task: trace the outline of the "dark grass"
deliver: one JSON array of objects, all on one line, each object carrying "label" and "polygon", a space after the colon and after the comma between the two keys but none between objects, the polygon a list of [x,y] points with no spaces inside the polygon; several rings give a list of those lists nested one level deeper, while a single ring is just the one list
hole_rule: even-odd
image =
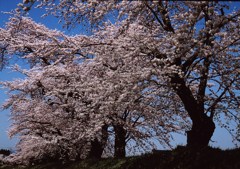
[{"label": "dark grass", "polygon": [[110,158],[98,160],[84,160],[84,161],[65,164],[50,162],[34,166],[23,167],[17,166],[4,166],[0,167],[2,169],[18,169],[22,168],[27,169],[240,169],[240,148],[236,149],[228,150],[222,150],[215,148],[205,148],[200,150],[194,151],[190,149],[185,147],[180,146],[175,149],[171,151],[155,151],[151,153],[140,156],[123,158],[124,159],[116,159]]}]

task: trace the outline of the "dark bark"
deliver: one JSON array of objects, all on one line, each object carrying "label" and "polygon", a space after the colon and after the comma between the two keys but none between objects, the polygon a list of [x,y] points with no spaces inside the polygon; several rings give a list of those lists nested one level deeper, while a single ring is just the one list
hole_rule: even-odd
[{"label": "dark bark", "polygon": [[101,138],[100,142],[96,137],[92,142],[91,140],[91,147],[88,157],[90,159],[100,159],[101,157],[107,142],[108,136],[108,130],[107,132],[108,126],[106,125],[105,124],[102,128]]},{"label": "dark bark", "polygon": [[215,129],[215,125],[212,118],[208,117],[204,112],[204,104],[198,104],[198,102],[194,97],[192,94],[191,90],[185,85],[185,83],[184,79],[179,77],[178,75],[174,75],[171,79],[171,82],[173,86],[173,88],[176,92],[182,101],[184,105],[185,109],[188,113],[192,121],[192,128],[191,130],[187,132],[187,146],[195,148],[198,148],[207,147],[210,140],[213,134]]},{"label": "dark bark", "polygon": [[127,132],[126,131],[122,125],[114,125],[115,138],[114,153],[114,157],[117,158],[124,158],[126,154],[126,149],[125,151],[126,143],[126,136]]},{"label": "dark bark", "polygon": [[90,159],[100,159],[104,148],[103,147],[101,141],[97,140],[99,139],[93,139],[95,140],[91,141],[91,147],[88,157]]},{"label": "dark bark", "polygon": [[187,146],[195,149],[207,147],[213,134],[215,129],[215,125],[212,119],[204,114],[202,118],[197,120],[193,121],[192,128],[190,131],[187,131]]}]

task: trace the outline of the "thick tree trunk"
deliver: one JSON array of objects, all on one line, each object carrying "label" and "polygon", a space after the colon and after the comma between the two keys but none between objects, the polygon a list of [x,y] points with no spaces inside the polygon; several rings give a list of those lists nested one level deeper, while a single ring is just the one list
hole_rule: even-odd
[{"label": "thick tree trunk", "polygon": [[102,128],[101,138],[100,142],[96,137],[91,143],[91,147],[88,157],[90,159],[100,159],[101,157],[107,142],[108,136],[108,130],[107,132],[108,126],[106,125],[105,124]]},{"label": "thick tree trunk", "polygon": [[[192,121],[192,128],[191,130],[187,132],[187,146],[190,147],[199,148],[208,146],[208,144],[213,134],[215,129],[215,125],[212,118],[208,117],[204,112],[204,101],[200,99],[201,100],[196,100],[191,91],[186,85],[184,79],[175,74],[176,75],[172,77],[171,81],[173,85],[173,88],[182,101],[186,110]],[[203,98],[204,96],[204,91],[203,94],[198,98]]]},{"label": "thick tree trunk", "polygon": [[114,157],[117,158],[124,158],[126,154],[125,148],[126,146],[126,130],[122,127],[124,126],[119,125],[115,125],[114,127],[115,137],[114,153]]},{"label": "thick tree trunk", "polygon": [[191,130],[187,132],[187,146],[193,148],[200,148],[207,147],[211,138],[213,134],[215,129],[215,125],[212,119],[204,115],[203,118],[202,118],[198,120],[193,120],[193,122],[192,129]]},{"label": "thick tree trunk", "polygon": [[93,139],[95,140],[91,141],[91,147],[88,157],[90,159],[100,159],[104,148],[103,149],[102,143],[97,139]]}]

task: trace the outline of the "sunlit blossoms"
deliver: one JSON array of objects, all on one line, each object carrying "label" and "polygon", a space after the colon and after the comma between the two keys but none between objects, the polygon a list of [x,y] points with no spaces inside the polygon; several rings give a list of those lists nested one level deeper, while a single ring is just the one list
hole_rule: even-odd
[{"label": "sunlit blossoms", "polygon": [[[86,158],[98,158],[105,154],[113,152],[115,157],[125,157],[127,147],[129,151],[148,151],[155,146],[154,138],[162,145],[170,148],[171,134],[175,132],[180,133],[187,131],[187,145],[194,148],[201,148],[207,146],[215,129],[216,122],[230,131],[236,144],[239,144],[239,64],[239,47],[240,39],[239,24],[240,10],[227,10],[228,4],[221,2],[203,2],[133,1],[75,1],[62,0],[58,2],[37,0],[31,0],[19,5],[17,12],[0,32],[0,41],[2,64],[6,63],[12,56],[17,56],[28,61],[32,67],[28,70],[23,70],[18,67],[14,67],[26,75],[25,79],[16,80],[11,82],[0,82],[10,90],[10,97],[3,107],[11,109],[11,116],[13,123],[9,132],[11,136],[19,135],[20,139],[17,154],[13,156],[11,160],[18,163],[31,163],[31,160],[43,161],[47,154],[52,158],[65,161]],[[82,35],[70,36],[58,31],[49,29],[43,25],[36,23],[29,18],[19,15],[31,9],[35,5],[47,10],[46,14],[59,17],[65,26],[69,27],[81,24],[92,25],[94,30],[91,36]]]}]

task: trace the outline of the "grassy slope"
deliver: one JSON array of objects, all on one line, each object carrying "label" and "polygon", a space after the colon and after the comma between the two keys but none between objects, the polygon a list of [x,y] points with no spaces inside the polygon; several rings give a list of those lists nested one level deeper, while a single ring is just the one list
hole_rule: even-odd
[{"label": "grassy slope", "polygon": [[[240,149],[228,150],[222,151],[224,150],[210,148],[206,149],[196,152],[191,152],[191,150],[181,147],[180,147],[172,151],[162,151],[144,155],[136,157],[130,157],[122,159],[104,159],[99,161],[93,160],[86,160],[79,162],[68,164],[63,165],[63,164],[52,163],[44,164],[30,167],[26,167],[23,169],[240,169]],[[22,167],[3,167],[2,165],[1,169],[18,169]]]}]

